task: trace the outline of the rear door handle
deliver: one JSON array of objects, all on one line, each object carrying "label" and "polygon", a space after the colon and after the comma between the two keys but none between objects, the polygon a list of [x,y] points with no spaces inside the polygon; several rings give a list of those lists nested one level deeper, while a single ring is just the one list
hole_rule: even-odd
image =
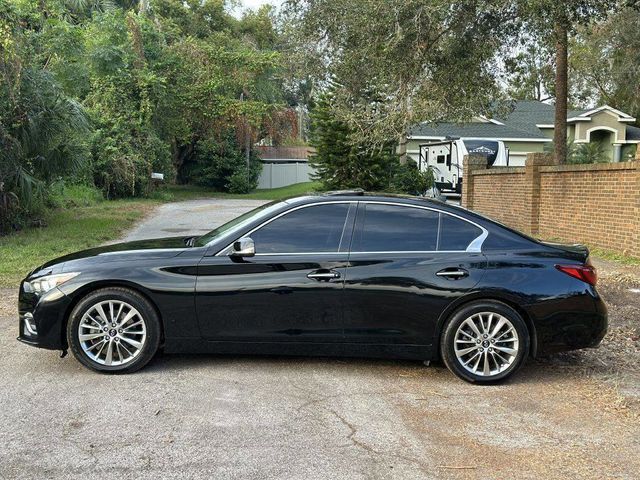
[{"label": "rear door handle", "polygon": [[451,279],[460,279],[468,276],[470,274],[467,270],[460,268],[447,268],[442,270],[441,270],[436,273],[437,276],[443,277]]},{"label": "rear door handle", "polygon": [[320,281],[327,281],[340,278],[341,276],[339,272],[332,270],[318,270],[312,272],[307,275],[308,278]]}]

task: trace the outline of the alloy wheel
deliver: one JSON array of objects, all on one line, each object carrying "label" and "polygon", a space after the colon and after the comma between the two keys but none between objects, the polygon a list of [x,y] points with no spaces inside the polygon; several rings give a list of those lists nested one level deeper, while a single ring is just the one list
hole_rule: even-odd
[{"label": "alloy wheel", "polygon": [[495,376],[509,368],[517,358],[519,343],[518,333],[510,320],[502,315],[494,312],[482,312],[473,314],[462,322],[456,331],[454,350],[458,361],[463,368],[475,375],[486,377]]},{"label": "alloy wheel", "polygon": [[78,336],[82,350],[93,361],[105,366],[121,366],[129,363],[137,357],[143,349],[147,336],[146,324],[144,319],[137,309],[128,303],[120,300],[106,300],[97,303],[89,308],[84,314],[78,325]]}]

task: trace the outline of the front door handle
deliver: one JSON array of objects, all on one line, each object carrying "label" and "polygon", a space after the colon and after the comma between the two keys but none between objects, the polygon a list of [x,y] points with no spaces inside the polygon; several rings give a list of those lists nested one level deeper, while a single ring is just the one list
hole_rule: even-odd
[{"label": "front door handle", "polygon": [[451,279],[460,279],[468,276],[470,274],[467,270],[460,268],[447,268],[442,270],[441,270],[436,273],[437,276],[443,277]]},{"label": "front door handle", "polygon": [[340,273],[334,270],[317,270],[312,272],[307,275],[308,278],[320,281],[327,281],[340,278],[341,277]]}]

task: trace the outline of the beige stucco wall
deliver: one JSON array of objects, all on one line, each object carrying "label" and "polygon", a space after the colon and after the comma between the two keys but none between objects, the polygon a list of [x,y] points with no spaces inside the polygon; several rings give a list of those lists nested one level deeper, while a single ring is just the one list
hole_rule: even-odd
[{"label": "beige stucco wall", "polygon": [[576,122],[575,127],[575,140],[579,142],[586,142],[588,133],[587,132],[591,129],[601,129],[604,127],[615,130],[616,141],[626,141],[626,125],[618,121],[618,116],[608,111],[602,111],[593,115],[591,121],[581,122]]},{"label": "beige stucco wall", "polygon": [[505,141],[505,147],[509,149],[509,164],[515,166],[524,166],[527,154],[529,153],[544,152],[544,146],[548,142],[523,142]]},{"label": "beige stucco wall", "polygon": [[540,128],[540,130],[545,136],[549,138],[553,138],[554,134],[554,128],[552,127],[548,128]]}]

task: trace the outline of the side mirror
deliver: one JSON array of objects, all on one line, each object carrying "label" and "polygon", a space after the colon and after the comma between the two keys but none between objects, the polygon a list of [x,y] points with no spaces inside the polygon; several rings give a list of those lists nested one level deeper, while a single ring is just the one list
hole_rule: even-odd
[{"label": "side mirror", "polygon": [[253,240],[249,237],[245,237],[238,240],[233,244],[233,248],[229,255],[236,257],[253,257],[255,254],[255,245]]}]

